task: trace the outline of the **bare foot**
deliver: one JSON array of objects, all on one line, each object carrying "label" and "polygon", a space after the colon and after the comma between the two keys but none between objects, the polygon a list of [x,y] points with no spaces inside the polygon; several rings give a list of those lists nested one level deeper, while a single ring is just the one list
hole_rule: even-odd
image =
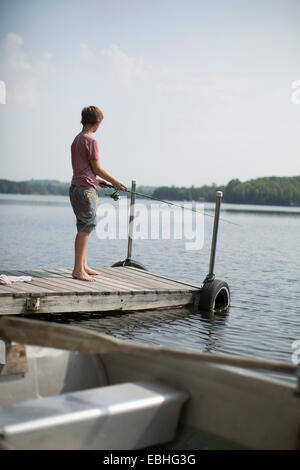
[{"label": "bare foot", "polygon": [[88,275],[88,273],[84,271],[77,271],[73,270],[72,275],[73,278],[90,282],[95,282],[96,280]]},{"label": "bare foot", "polygon": [[90,268],[87,266],[86,265],[84,269],[87,274],[95,275],[99,275],[101,273],[97,271],[92,269],[93,268]]}]

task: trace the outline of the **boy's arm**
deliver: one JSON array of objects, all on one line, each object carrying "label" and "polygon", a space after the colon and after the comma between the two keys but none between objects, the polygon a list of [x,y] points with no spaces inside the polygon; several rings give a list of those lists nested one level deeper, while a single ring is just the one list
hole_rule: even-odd
[{"label": "boy's arm", "polygon": [[95,175],[96,175],[103,178],[107,181],[108,181],[113,185],[115,189],[125,191],[127,190],[127,187],[120,182],[120,181],[113,177],[105,170],[102,167],[99,162],[99,159],[95,160],[90,160],[91,167]]},{"label": "boy's arm", "polygon": [[96,176],[97,182],[99,186],[103,187],[107,187],[107,183],[108,185],[107,180],[106,182],[103,178],[102,180],[97,174]]}]

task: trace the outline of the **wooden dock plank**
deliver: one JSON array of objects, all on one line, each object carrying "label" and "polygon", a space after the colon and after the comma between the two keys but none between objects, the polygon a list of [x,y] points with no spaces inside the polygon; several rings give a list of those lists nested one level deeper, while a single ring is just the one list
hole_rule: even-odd
[{"label": "wooden dock plank", "polygon": [[[106,268],[101,268],[99,269],[100,275],[97,275],[93,276],[96,281],[97,282],[92,285],[99,284],[99,283],[103,285],[103,284],[110,288],[118,287],[120,291],[127,290],[133,291],[138,291],[145,290],[145,286],[142,290],[139,286],[135,286],[134,284],[124,280],[120,278],[118,279],[114,278],[108,274],[106,272]],[[69,275],[71,275],[71,272],[69,272]]]},{"label": "wooden dock plank", "polygon": [[11,289],[7,288],[9,287],[5,285],[0,285],[0,296],[4,296],[12,294],[11,293]]},{"label": "wooden dock plank", "polygon": [[[57,276],[61,279],[68,280],[66,281],[71,282],[78,286],[78,289],[97,292],[100,291],[98,290],[107,292],[109,290],[117,292],[121,291],[119,287],[110,283],[109,284],[105,282],[96,284],[95,282],[90,283],[88,282],[75,279],[72,276],[72,270],[67,270],[60,269],[62,270],[56,270],[56,272]],[[96,275],[95,278],[96,280]]]},{"label": "wooden dock plank", "polygon": [[48,271],[55,274],[58,280],[59,279],[70,282],[74,282],[75,281],[79,283],[83,286],[88,286],[88,289],[90,286],[94,286],[94,283],[90,283],[85,281],[77,280],[79,279],[74,279],[72,275],[72,270],[70,269],[58,269],[54,270]]},{"label": "wooden dock plank", "polygon": [[120,282],[126,286],[131,286],[136,288],[140,290],[155,289],[162,287],[157,284],[149,284],[146,282],[142,280],[136,279],[129,276],[124,275],[123,273],[119,271],[119,272],[114,271],[114,267],[113,269],[112,267],[110,272],[110,268],[102,268],[98,269],[100,273],[100,277],[99,275],[100,280],[104,277],[108,279],[110,279],[113,284],[116,282]]},{"label": "wooden dock plank", "polygon": [[143,279],[133,278],[113,271],[115,268],[110,268],[113,270],[111,271],[107,271],[107,268],[98,268],[99,272],[100,272],[100,276],[95,277],[100,283],[104,279],[114,284],[116,283],[121,284],[126,288],[127,287],[135,291],[147,291],[151,290],[155,291],[159,291],[163,288],[165,290],[173,290],[174,286],[168,286],[156,283],[153,283],[144,278]]},{"label": "wooden dock plank", "polygon": [[[109,295],[101,295],[101,293],[97,296],[89,294],[78,296],[73,295],[57,296],[47,296],[41,299],[41,303],[39,311],[29,313],[67,313],[74,312],[78,313],[83,312],[101,312],[117,310],[118,311],[128,311],[146,309],[150,309],[190,304],[192,301],[192,293],[187,294],[179,293],[162,292],[158,293],[150,291],[146,293],[124,294],[118,294],[112,293]],[[14,299],[10,296],[10,304],[1,302],[1,314],[10,314],[27,313],[24,309],[24,301],[20,298]]]},{"label": "wooden dock plank", "polygon": [[[101,282],[102,278],[106,280],[112,285],[119,284],[124,287],[134,287],[138,288],[141,287],[145,289],[159,289],[163,288],[168,289],[183,289],[183,283],[174,282],[174,283],[164,280],[156,279],[152,276],[140,276],[140,272],[143,270],[138,269],[134,273],[129,272],[122,267],[105,267],[103,268],[94,268],[102,274],[99,276],[94,276],[95,280]],[[67,272],[71,275],[71,270],[61,270],[63,273]]]},{"label": "wooden dock plank", "polygon": [[[161,288],[163,284],[158,280],[154,280],[146,278],[139,278],[138,274],[132,273],[128,274],[127,272],[121,271],[125,268],[117,268],[106,267],[102,268],[95,268],[102,274],[99,276],[94,276],[97,282],[104,281],[105,285],[114,287],[118,284],[120,288],[142,287],[147,290],[150,286],[153,288]],[[59,276],[70,279],[73,277],[71,275],[72,271],[71,269],[59,269],[55,270],[47,271]],[[172,283],[167,282],[162,283],[172,288],[175,287]],[[178,287],[178,283],[175,283],[175,286]],[[118,274],[114,273],[118,270]]]},{"label": "wooden dock plank", "polygon": [[[30,286],[35,286],[41,288],[46,289],[52,292],[53,293],[61,292],[62,294],[66,292],[77,292],[74,290],[74,286],[69,286],[68,290],[66,290],[66,288],[63,283],[59,282],[54,282],[56,281],[39,275],[32,270],[30,271],[18,271],[18,275],[24,275],[28,276],[28,275],[32,277],[32,281],[25,281],[25,285],[26,284]],[[28,290],[30,289],[28,286]]]},{"label": "wooden dock plank", "polygon": [[63,293],[76,293],[76,286],[72,285],[65,285],[64,282],[60,281],[54,281],[50,278],[43,277],[33,276],[31,282],[30,280],[30,285],[41,286],[39,287],[44,287],[51,290],[53,292],[57,292],[59,291]]},{"label": "wooden dock plank", "polygon": [[[21,270],[6,271],[7,275],[27,275],[32,277],[32,281],[12,284],[8,286],[0,286],[0,315],[27,313],[47,313],[119,311],[128,311],[142,309],[151,309],[192,304],[195,295],[200,287],[179,281],[136,268],[128,267],[98,267],[99,275],[94,276],[96,282],[89,282],[73,279],[71,269]],[[36,297],[40,297],[39,302],[34,301]]]},{"label": "wooden dock plank", "polygon": [[[111,291],[123,292],[125,290],[128,292],[133,292],[135,289],[127,285],[125,285],[121,282],[111,282],[113,281],[105,276],[98,277],[100,275],[97,275],[93,276],[96,281],[92,283],[88,283],[88,285],[93,284],[91,285],[95,287],[95,289],[99,288],[96,286],[104,286],[106,290]],[[71,271],[69,270],[63,270],[65,271],[61,274],[63,275],[71,277]],[[85,284],[87,284],[86,281]]]},{"label": "wooden dock plank", "polygon": [[111,286],[118,286],[118,287],[120,291],[121,292],[125,290],[132,292],[145,292],[145,288],[143,287],[137,286],[132,283],[123,281],[122,279],[113,279],[112,277],[105,275],[101,275],[101,279],[100,276],[95,277],[96,281],[96,283],[101,283],[99,284],[105,283],[108,287]]},{"label": "wooden dock plank", "polygon": [[[87,283],[83,281],[73,279],[71,275],[71,270],[49,270],[11,271],[8,274],[19,275],[30,275],[35,278],[36,276],[45,280],[43,284],[46,288],[49,283],[48,290],[57,289],[60,284],[65,287],[69,287],[72,291],[76,291],[77,286],[82,290],[88,291],[93,290],[98,291],[103,280],[104,287],[100,290],[105,290],[109,287],[115,290],[117,284],[121,289],[124,288],[134,290],[155,289],[164,287],[166,289],[190,289],[191,284],[187,284],[177,281],[168,280],[164,277],[135,268],[129,267],[107,267],[103,268],[98,268],[101,274],[100,276],[95,276],[96,283]],[[192,290],[200,287],[196,285]],[[28,292],[27,287],[23,291]]]},{"label": "wooden dock plank", "polygon": [[38,287],[28,282],[16,282],[9,285],[4,286],[12,292],[10,293],[23,293],[28,294],[32,293],[36,294],[41,293],[48,293],[52,292],[51,290],[47,289],[44,287]]},{"label": "wooden dock plank", "polygon": [[131,266],[125,266],[124,268],[135,272],[139,272],[141,271],[141,274],[145,275],[145,273],[148,273],[146,274],[155,278],[160,279],[163,281],[165,280],[172,281],[175,283],[181,284],[182,285],[186,287],[189,286],[194,289],[200,289],[201,287],[201,285],[191,284],[192,283],[177,280],[161,275],[149,271],[145,271]]},{"label": "wooden dock plank", "polygon": [[151,276],[141,276],[141,269],[137,269],[137,272],[133,272],[126,270],[122,267],[110,267],[104,269],[113,274],[121,278],[129,279],[133,282],[137,283],[146,287],[161,288],[164,286],[165,288],[176,289],[183,287],[177,283],[173,283],[168,281],[157,279]]},{"label": "wooden dock plank", "polygon": [[58,275],[53,275],[53,273],[41,272],[43,273],[38,273],[32,270],[27,272],[33,277],[33,283],[41,282],[43,283],[47,283],[53,287],[56,291],[61,288],[61,290],[75,293],[79,291],[85,291],[89,292],[92,290],[86,286],[86,282],[80,281],[73,279],[72,280],[62,276]]},{"label": "wooden dock plank", "polygon": [[[35,294],[42,292],[46,292],[45,288],[55,294],[59,292],[63,293],[68,292],[76,294],[84,292],[89,293],[92,291],[98,293],[100,289],[102,291],[108,291],[105,287],[101,288],[100,286],[96,288],[87,285],[85,281],[76,280],[70,277],[70,280],[64,278],[60,275],[56,277],[44,277],[47,275],[47,271],[43,270],[32,270],[28,271],[14,271],[14,275],[28,275],[33,277],[32,281],[24,283],[33,287],[31,288],[27,287],[22,289],[18,286],[14,285],[13,289],[10,289],[10,292],[31,292]],[[51,282],[51,286],[46,286],[46,282]],[[40,286],[40,289],[36,289],[36,286]],[[57,284],[53,285],[56,280]],[[66,292],[65,288],[68,290]]]},{"label": "wooden dock plank", "polygon": [[81,291],[88,292],[94,291],[93,292],[105,291],[108,289],[103,286],[95,286],[95,283],[88,283],[85,281],[75,279],[70,275],[72,274],[64,273],[58,273],[57,272],[56,277],[52,277],[51,279],[55,279],[55,281],[59,285],[63,285],[70,288],[70,290],[71,290],[77,293]]}]

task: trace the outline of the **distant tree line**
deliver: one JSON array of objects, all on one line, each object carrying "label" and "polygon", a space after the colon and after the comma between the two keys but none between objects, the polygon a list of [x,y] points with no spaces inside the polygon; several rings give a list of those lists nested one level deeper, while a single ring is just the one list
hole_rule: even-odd
[{"label": "distant tree line", "polygon": [[18,182],[1,179],[0,182],[0,193],[15,194],[24,194],[47,195],[68,195],[68,192],[70,184],[68,183],[64,183],[54,180],[36,180],[24,181]]},{"label": "distant tree line", "polygon": [[[39,195],[68,195],[70,183],[66,183],[55,180],[33,180],[18,182],[2,179],[0,179],[0,193],[11,194]],[[136,188],[136,191],[146,195],[151,195],[156,187],[153,186],[140,186]],[[105,189],[101,188],[101,194],[105,193],[110,194],[112,189]],[[129,185],[128,189],[132,188]]]},{"label": "distant tree line", "polygon": [[153,193],[153,196],[159,199],[197,201],[202,200],[210,202],[215,201],[216,190],[221,190],[224,194],[223,200],[228,203],[249,204],[278,205],[291,205],[300,206],[300,176],[294,177],[267,177],[254,179],[246,182],[241,182],[237,179],[231,180],[227,185],[219,186],[213,184],[210,186],[206,185],[199,187],[178,187],[174,186],[168,187],[164,186],[156,188]]},{"label": "distant tree line", "polygon": [[215,201],[215,195],[217,190],[224,190],[225,186],[218,186],[214,184],[210,186],[206,185],[201,187],[197,187],[193,186],[189,187],[179,187],[173,186],[169,187],[165,186],[159,187],[155,189],[152,195],[157,198],[162,199],[170,200],[189,201],[198,201],[202,200],[207,201]]},{"label": "distant tree line", "polygon": [[224,200],[231,203],[250,204],[281,205],[291,205],[300,206],[300,176],[296,176],[294,177],[265,177],[252,180],[242,183],[237,179],[231,180],[227,185],[224,191]]},{"label": "distant tree line", "polygon": [[[249,204],[280,205],[289,205],[300,206],[300,176],[293,177],[269,177],[259,178],[244,182],[234,179],[230,181],[227,185],[218,186],[215,184],[198,187],[193,186],[189,187],[165,186],[158,187],[148,186],[138,186],[136,191],[160,199],[184,201],[204,201],[211,202],[215,201],[215,195],[217,190],[223,191],[224,195],[224,202],[230,203]],[[0,182],[0,193],[15,194],[63,195],[68,195],[69,183],[65,183],[54,180],[33,180],[20,182],[16,182],[2,179]],[[105,193],[110,190],[104,190]]]}]

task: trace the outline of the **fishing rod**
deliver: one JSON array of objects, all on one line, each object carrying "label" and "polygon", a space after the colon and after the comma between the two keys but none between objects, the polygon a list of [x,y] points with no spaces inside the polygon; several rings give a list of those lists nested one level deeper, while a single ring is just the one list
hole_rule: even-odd
[{"label": "fishing rod", "polygon": [[[146,195],[135,191],[134,194],[157,201],[186,210],[190,210],[197,213],[206,215],[207,216],[214,218],[214,215],[203,212],[197,211],[196,209],[185,207],[181,205],[173,203],[169,201],[159,199],[152,196]],[[120,196],[118,190],[116,190],[109,196],[116,201],[119,200]],[[241,225],[230,221],[226,219],[219,219],[221,220],[228,223],[234,225],[239,226]],[[106,183],[106,187],[108,188],[115,189],[113,185]],[[128,189],[127,188],[125,192],[132,193],[132,191]],[[105,183],[101,183],[102,185]]]}]

